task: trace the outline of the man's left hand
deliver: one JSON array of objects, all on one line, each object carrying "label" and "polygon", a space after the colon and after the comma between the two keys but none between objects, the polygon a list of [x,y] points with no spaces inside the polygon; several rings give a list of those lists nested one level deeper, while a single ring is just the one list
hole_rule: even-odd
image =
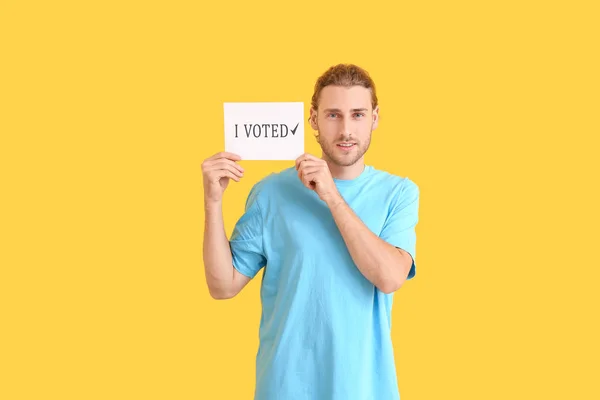
[{"label": "man's left hand", "polygon": [[300,179],[307,188],[315,191],[321,199],[329,205],[332,202],[341,199],[341,196],[338,191],[328,166],[325,160],[316,157],[310,154],[306,153],[296,159],[296,168]]}]

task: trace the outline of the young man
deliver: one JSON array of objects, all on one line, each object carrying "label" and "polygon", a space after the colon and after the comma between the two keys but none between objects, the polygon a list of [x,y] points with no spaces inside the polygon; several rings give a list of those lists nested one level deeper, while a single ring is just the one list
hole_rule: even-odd
[{"label": "young man", "polygon": [[236,224],[230,240],[225,236],[221,204],[223,193],[230,179],[237,181],[244,175],[237,155],[221,152],[203,162],[206,221],[204,243],[204,260],[208,287],[213,298],[226,299],[235,296],[265,266],[261,289],[262,313],[259,335],[260,343],[256,361],[256,381],[255,400],[391,400],[399,398],[391,334],[391,313],[393,293],[415,274],[416,225],[418,218],[419,188],[413,181],[365,165],[364,156],[369,147],[372,131],[377,127],[379,110],[374,83],[365,70],[353,65],[338,65],[330,68],[316,81],[309,121],[322,149],[321,159],[307,153],[299,157],[294,166],[266,177],[253,186],[247,199],[245,212]]}]

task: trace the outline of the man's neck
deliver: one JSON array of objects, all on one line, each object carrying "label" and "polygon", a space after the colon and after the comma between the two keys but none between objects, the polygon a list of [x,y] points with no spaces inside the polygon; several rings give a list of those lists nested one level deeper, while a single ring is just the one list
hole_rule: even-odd
[{"label": "man's neck", "polygon": [[359,160],[354,164],[350,166],[341,166],[334,163],[325,156],[322,157],[327,163],[329,167],[332,177],[337,179],[346,180],[351,180],[356,178],[361,175],[365,168],[364,157]]}]

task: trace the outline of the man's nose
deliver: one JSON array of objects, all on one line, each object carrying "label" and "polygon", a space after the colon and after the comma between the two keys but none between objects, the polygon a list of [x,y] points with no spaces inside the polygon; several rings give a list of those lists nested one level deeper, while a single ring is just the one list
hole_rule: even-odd
[{"label": "man's nose", "polygon": [[340,124],[340,133],[344,135],[345,136],[347,136],[351,134],[350,128],[351,126],[351,121],[349,121],[348,117],[343,117]]}]

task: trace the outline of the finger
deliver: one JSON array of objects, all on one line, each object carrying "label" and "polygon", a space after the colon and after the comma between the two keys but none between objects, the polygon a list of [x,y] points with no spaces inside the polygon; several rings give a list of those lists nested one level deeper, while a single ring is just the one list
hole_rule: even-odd
[{"label": "finger", "polygon": [[301,178],[304,176],[311,174],[315,174],[321,170],[321,168],[312,166],[313,167],[308,166],[304,168],[301,168],[298,173]]},{"label": "finger", "polygon": [[229,164],[223,163],[219,164],[215,164],[210,170],[206,171],[213,174],[217,174],[223,171],[228,171],[236,175],[236,176],[243,177],[243,172],[239,170],[233,166]]},{"label": "finger", "polygon": [[296,169],[298,169],[300,164],[305,161],[314,160],[322,160],[308,153],[304,153],[296,159],[295,163],[296,165]]},{"label": "finger", "polygon": [[312,188],[310,185],[310,179],[308,179],[305,175],[301,174],[299,174],[299,178],[303,185],[309,189],[313,189]]},{"label": "finger", "polygon": [[309,189],[314,190],[316,186],[315,187],[316,183],[311,177],[305,177],[303,181],[304,186],[308,188]]},{"label": "finger", "polygon": [[305,153],[305,159],[308,160],[312,160],[321,161],[322,159],[315,156],[309,153]]},{"label": "finger", "polygon": [[236,168],[238,170],[243,173],[244,172],[244,168],[242,167],[234,161],[226,159],[219,159],[207,162],[205,166],[205,170],[208,171],[213,170],[217,168],[224,168],[225,165],[229,165]]},{"label": "finger", "polygon": [[322,162],[312,160],[308,160],[306,161],[301,161],[299,165],[298,170],[308,168],[322,168],[324,167]]},{"label": "finger", "polygon": [[326,166],[325,162],[322,160],[301,160],[296,168],[298,171],[308,167],[312,167],[323,168]]},{"label": "finger", "polygon": [[225,168],[225,166],[229,166],[243,173],[245,171],[243,167],[238,164],[234,161],[229,160],[225,159],[221,159],[217,161],[213,161],[213,163],[208,167],[214,169],[214,167],[221,168]]},{"label": "finger", "polygon": [[217,153],[208,159],[209,160],[214,160],[218,159],[223,158],[236,161],[240,161],[241,157],[238,155],[234,153],[222,151],[222,152]]},{"label": "finger", "polygon": [[300,177],[301,180],[304,185],[305,186],[310,189],[312,190],[314,188],[311,186],[311,182],[315,181],[315,179],[317,176],[314,172],[312,173],[302,173]]},{"label": "finger", "polygon": [[241,181],[240,180],[240,178],[231,172],[229,171],[222,171],[218,174],[215,174],[215,177],[213,178],[213,182],[218,183],[221,178],[226,177],[232,179],[237,182]]},{"label": "finger", "polygon": [[295,166],[298,171],[301,162],[305,159],[304,154],[300,156],[295,160]]}]

